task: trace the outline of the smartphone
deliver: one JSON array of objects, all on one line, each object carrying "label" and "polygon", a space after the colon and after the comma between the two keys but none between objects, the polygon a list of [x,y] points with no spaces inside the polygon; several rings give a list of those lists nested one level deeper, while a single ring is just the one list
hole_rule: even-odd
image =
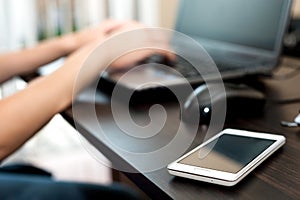
[{"label": "smartphone", "polygon": [[231,186],[235,185],[267,158],[278,149],[285,144],[286,140],[284,136],[280,135],[264,133],[233,129],[226,129],[221,132],[186,154],[167,166],[168,172],[173,175],[192,179],[217,184],[227,186]]}]

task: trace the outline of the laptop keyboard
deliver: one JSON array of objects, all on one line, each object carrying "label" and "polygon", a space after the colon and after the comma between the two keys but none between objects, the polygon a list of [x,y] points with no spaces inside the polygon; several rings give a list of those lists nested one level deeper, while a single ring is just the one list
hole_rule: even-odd
[{"label": "laptop keyboard", "polygon": [[[202,66],[197,66],[195,67],[189,63],[189,62],[184,59],[178,56],[176,62],[169,61],[169,60],[162,56],[158,55],[154,55],[150,57],[145,61],[142,63],[147,63],[151,64],[152,63],[156,63],[161,64],[165,66],[168,66],[180,73],[183,77],[190,78],[195,77],[200,75],[199,70],[201,73],[201,75],[212,74],[210,73],[215,73],[215,69],[214,69],[207,67],[203,68],[205,67],[199,68]],[[224,61],[224,58],[216,58],[215,56],[214,60],[216,64],[218,67],[220,73],[228,71],[231,71],[239,68],[244,67],[249,65],[249,63],[243,63],[238,61],[234,62]]]}]

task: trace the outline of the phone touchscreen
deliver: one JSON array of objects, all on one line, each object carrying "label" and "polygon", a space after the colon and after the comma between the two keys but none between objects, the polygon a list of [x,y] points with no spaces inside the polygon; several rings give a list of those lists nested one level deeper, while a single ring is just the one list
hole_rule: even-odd
[{"label": "phone touchscreen", "polygon": [[193,166],[232,173],[236,173],[239,171],[274,143],[276,140],[235,135],[225,133],[220,136],[186,157],[180,160],[179,159],[179,163]]}]

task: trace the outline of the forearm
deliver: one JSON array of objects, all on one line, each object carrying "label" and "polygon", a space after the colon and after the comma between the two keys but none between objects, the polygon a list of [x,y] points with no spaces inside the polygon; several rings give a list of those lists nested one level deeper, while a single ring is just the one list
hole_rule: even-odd
[{"label": "forearm", "polygon": [[70,90],[65,87],[59,87],[58,85],[59,81],[52,77],[47,78],[40,80],[38,84],[35,84],[16,94],[0,101],[0,142],[0,161],[17,149],[31,137],[57,113],[61,111],[63,108],[67,107],[71,100],[71,98],[68,94]]},{"label": "forearm", "polygon": [[[116,62],[110,63],[122,53],[122,49],[116,49],[120,43],[115,43],[115,40],[110,40],[113,42],[103,42],[108,38],[103,36],[99,38],[97,31],[95,35],[98,39],[81,48],[68,57],[62,66],[56,71],[36,82],[31,84],[25,89],[16,94],[1,100],[0,103],[0,160],[6,157],[22,145],[31,137],[57,113],[62,111],[72,102],[72,98],[79,92],[98,77],[101,72],[108,66],[118,66]],[[36,65],[40,60],[36,61],[35,56],[45,56],[42,60],[50,60],[64,53],[64,50],[57,52],[53,49],[54,53],[50,56],[43,53],[47,53],[47,45],[51,46],[51,43],[35,48],[36,54],[31,52],[28,56],[32,56],[29,60],[33,59],[31,66]],[[136,53],[133,60],[126,56],[118,62],[132,64],[137,60],[145,58],[144,54]],[[14,61],[16,66],[22,63],[23,59],[22,60]],[[39,55],[38,48],[44,49]],[[127,30],[126,26],[124,29],[119,29],[120,32]],[[82,34],[89,35],[90,32],[83,32]],[[10,67],[11,63],[5,67]],[[0,68],[0,75],[2,74]],[[135,28],[136,26],[131,27]]]},{"label": "forearm", "polygon": [[37,68],[46,64],[56,59],[71,53],[80,48],[90,43],[106,38],[110,32],[118,28],[123,24],[120,22],[107,20],[109,21],[104,22],[99,26],[82,30],[78,32],[72,33],[59,37],[49,40],[43,42],[32,48],[22,50],[3,55],[0,55],[0,82],[8,79],[13,76],[22,74],[36,70]]},{"label": "forearm", "polygon": [[70,53],[74,48],[73,42],[70,35],[65,37],[57,38],[46,41],[41,43],[34,47],[9,53],[8,54],[0,55],[0,82],[4,81],[10,78],[15,75],[21,75],[35,70],[39,67],[55,60]]},{"label": "forearm", "polygon": [[[103,56],[96,66],[86,71],[86,73],[82,76],[85,78],[78,79],[78,74],[82,68],[86,58],[93,49],[93,45],[80,51],[69,59],[67,59],[63,66],[48,76],[42,78],[32,83],[25,89],[16,94],[1,100],[0,105],[0,160],[2,160],[13,152],[26,142],[31,137],[56,114],[67,108],[72,102],[72,98],[80,91],[93,81],[106,65],[107,61],[107,57]],[[75,86],[78,90],[73,90]]]}]

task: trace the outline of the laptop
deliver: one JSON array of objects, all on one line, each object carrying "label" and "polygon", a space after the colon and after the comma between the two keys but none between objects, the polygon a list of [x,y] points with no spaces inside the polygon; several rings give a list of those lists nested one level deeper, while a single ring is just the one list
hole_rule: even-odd
[{"label": "laptop", "polygon": [[[208,53],[216,65],[223,80],[229,79],[240,78],[248,75],[267,74],[272,72],[278,65],[279,59],[281,52],[283,39],[289,22],[291,9],[292,0],[201,0],[180,0],[177,14],[176,23],[174,30],[184,34],[188,36],[201,45]],[[108,70],[102,75],[101,80],[98,85],[102,91],[111,91],[116,84],[124,89],[133,90],[137,93],[160,88],[164,85],[166,87],[179,87],[187,81],[182,81],[183,77],[192,85],[198,85],[204,82],[203,73],[199,74],[199,70],[197,70],[185,59],[179,56],[174,63],[164,63],[164,59],[157,55],[153,55],[144,61],[143,66],[130,72],[127,78],[122,78],[127,71],[118,71]],[[185,54],[189,54],[193,57],[197,57],[199,52],[183,48],[177,44],[178,50],[182,51],[186,49]],[[209,70],[204,74],[214,79],[214,70]],[[170,67],[162,68],[152,64],[157,62]],[[174,69],[179,72],[182,76],[174,73]]]}]

